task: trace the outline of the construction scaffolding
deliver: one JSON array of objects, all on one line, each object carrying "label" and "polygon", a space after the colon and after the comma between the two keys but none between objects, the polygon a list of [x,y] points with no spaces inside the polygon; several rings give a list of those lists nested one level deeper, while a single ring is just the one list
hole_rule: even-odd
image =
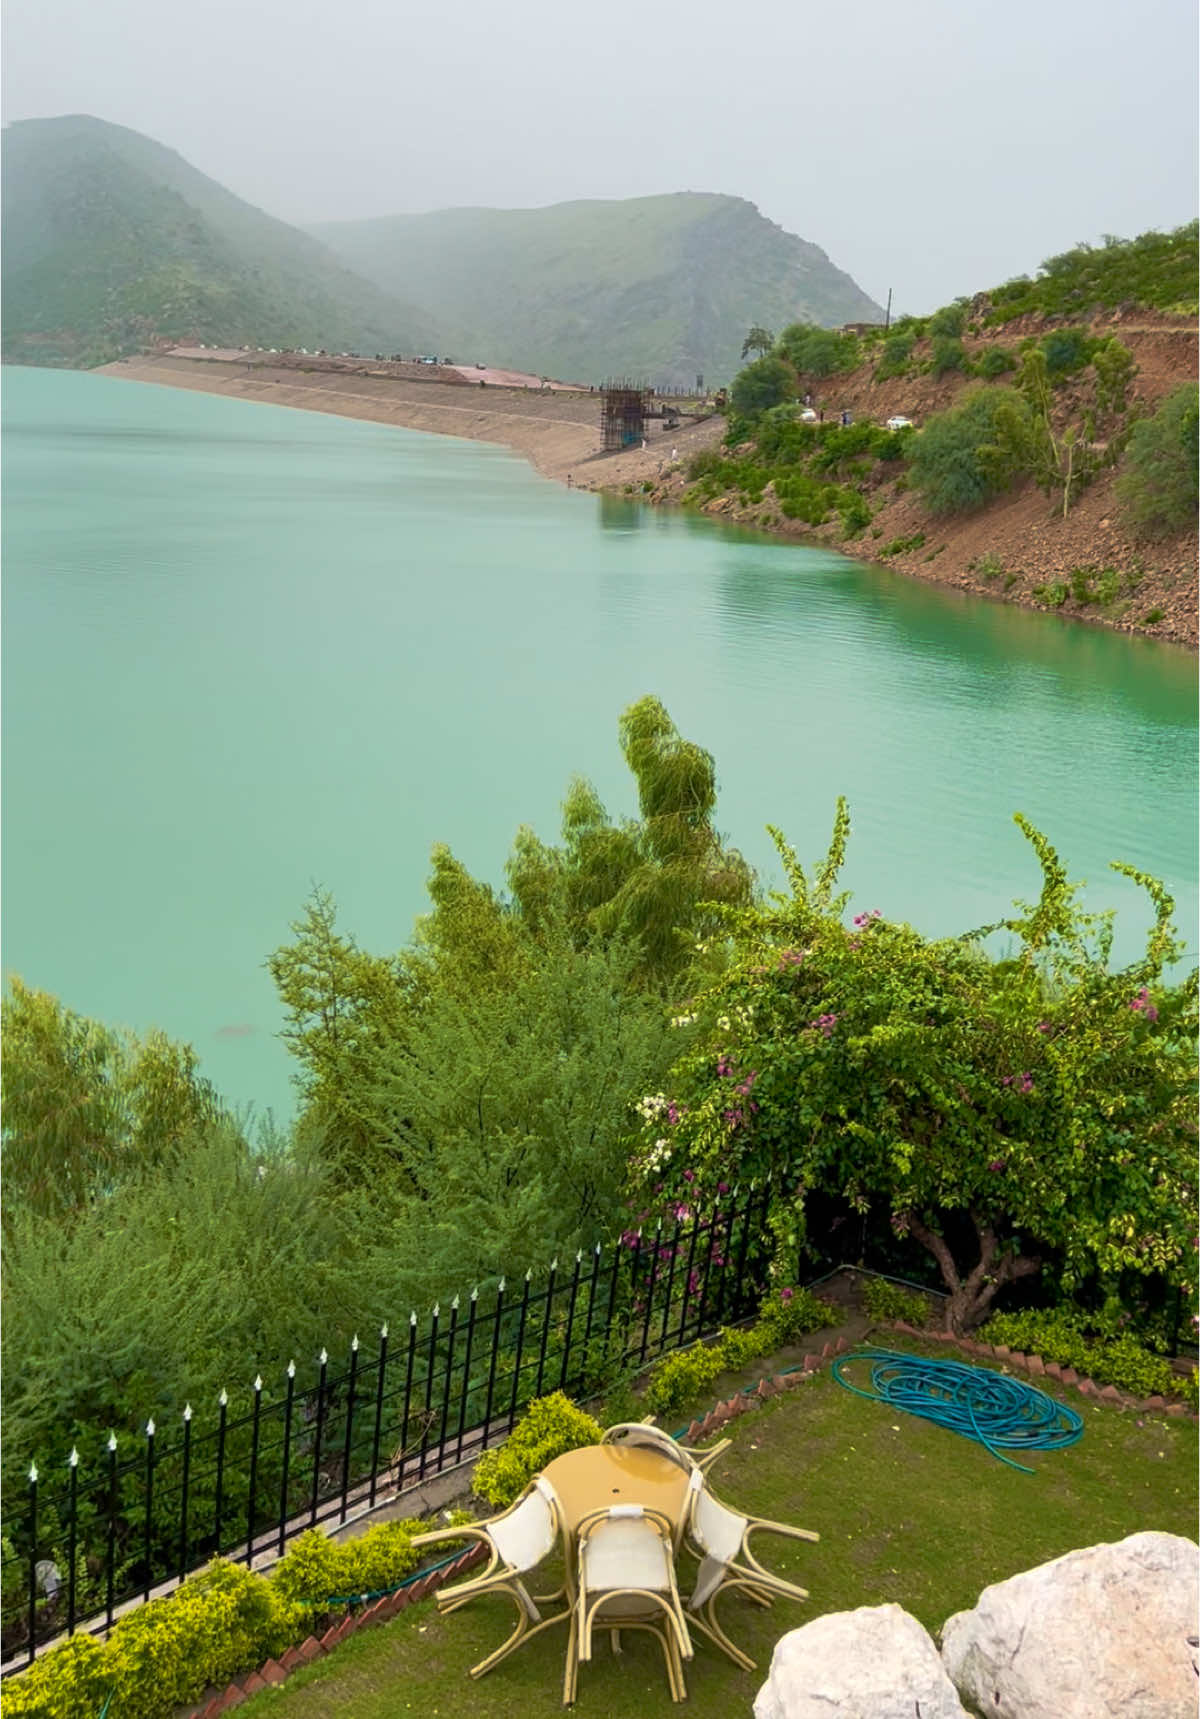
[{"label": "construction scaffolding", "polygon": [[619,450],[639,445],[645,438],[647,409],[653,390],[642,384],[623,379],[606,381],[602,388],[602,446],[607,451]]}]

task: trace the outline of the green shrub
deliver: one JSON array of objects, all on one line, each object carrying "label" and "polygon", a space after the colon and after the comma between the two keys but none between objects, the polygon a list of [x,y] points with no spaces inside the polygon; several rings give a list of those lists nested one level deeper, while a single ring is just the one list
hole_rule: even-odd
[{"label": "green shrub", "polygon": [[1176,390],[1162,402],[1154,416],[1135,425],[1127,448],[1125,469],[1117,482],[1117,494],[1130,524],[1147,537],[1166,535],[1194,524],[1200,492],[1198,481],[1198,457],[1200,453],[1200,396],[1195,382]]},{"label": "green shrub", "polygon": [[864,1307],[873,1320],[902,1320],[919,1328],[928,1322],[930,1310],[928,1299],[920,1292],[907,1290],[882,1278],[869,1278],[863,1283],[862,1294]]},{"label": "green shrub", "polygon": [[195,1701],[211,1683],[220,1686],[280,1654],[304,1633],[308,1619],[277,1591],[272,1581],[219,1559],[165,1598],[148,1603],[119,1621],[104,1645],[80,1634],[43,1655],[29,1672],[5,1689],[4,1712],[25,1719],[95,1719],[111,1693],[110,1719],[160,1719],[177,1707]]},{"label": "green shrub", "polygon": [[977,374],[988,379],[992,379],[1016,368],[1016,358],[1010,349],[1000,346],[991,346],[982,353],[976,362],[975,367]]},{"label": "green shrub", "polygon": [[762,1334],[763,1354],[792,1343],[809,1333],[838,1323],[838,1315],[830,1306],[807,1288],[785,1287],[767,1296],[761,1305],[757,1331]]},{"label": "green shrub", "polygon": [[109,1650],[91,1636],[78,1634],[39,1658],[28,1671],[4,1684],[3,1712],[6,1719],[96,1719],[113,1687]]},{"label": "green shrub", "polygon": [[646,1405],[657,1415],[671,1415],[700,1396],[726,1367],[724,1346],[719,1342],[710,1346],[699,1343],[670,1355],[653,1368],[645,1395]]},{"label": "green shrub", "polygon": [[1174,1373],[1169,1361],[1147,1349],[1131,1332],[1111,1337],[1091,1336],[1087,1315],[1068,1307],[1052,1310],[993,1315],[981,1332],[986,1341],[1028,1354],[1035,1354],[1094,1379],[1099,1384],[1110,1384],[1135,1396],[1168,1395],[1187,1396],[1187,1383]]},{"label": "green shrub", "polygon": [[956,303],[938,310],[928,320],[928,333],[935,341],[940,338],[961,338],[966,325],[966,308],[962,303]]},{"label": "green shrub", "polygon": [[527,1485],[551,1460],[569,1450],[599,1443],[602,1431],[599,1423],[559,1391],[533,1401],[506,1441],[499,1447],[485,1452],[476,1467],[472,1484],[477,1495],[499,1508],[515,1501]]},{"label": "green shrub", "polygon": [[412,1534],[421,1530],[421,1524],[413,1519],[374,1525],[360,1536],[346,1542],[336,1543],[315,1529],[299,1536],[273,1571],[272,1582],[285,1600],[318,1605],[326,1600],[393,1589],[418,1566],[418,1556],[411,1546]]},{"label": "green shrub", "polygon": [[764,1354],[764,1331],[760,1325],[745,1330],[737,1329],[722,1331],[718,1340],[722,1353],[724,1369],[736,1372]]},{"label": "green shrub", "polygon": [[1143,618],[1143,625],[1155,625],[1164,618],[1164,611],[1160,608],[1156,607],[1149,610]]},{"label": "green shrub", "polygon": [[907,538],[897,537],[879,549],[878,554],[882,557],[890,557],[913,551],[924,546],[926,536],[921,531]]},{"label": "green shrub", "polygon": [[1084,328],[1064,328],[1051,331],[1043,336],[1039,343],[1045,355],[1047,375],[1054,381],[1061,380],[1083,368],[1089,361],[1097,343]]},{"label": "green shrub", "polygon": [[1101,246],[1082,245],[1042,263],[1038,279],[1021,276],[990,292],[992,309],[986,320],[994,323],[1032,312],[1082,315],[1100,306],[1115,307],[1127,301],[1159,309],[1193,310],[1196,298],[1197,256],[1197,222],[1192,222],[1169,233],[1148,232],[1130,241],[1107,237]]},{"label": "green shrub", "polygon": [[735,377],[730,393],[730,403],[734,411],[743,418],[753,420],[766,411],[793,397],[795,393],[795,375],[790,365],[778,357],[768,355],[747,366]]},{"label": "green shrub", "polygon": [[1000,576],[1004,571],[1003,563],[997,556],[990,552],[986,552],[978,561],[976,565],[978,571],[985,580],[991,580]]},{"label": "green shrub", "polygon": [[1032,594],[1034,599],[1043,603],[1052,608],[1058,609],[1064,604],[1069,593],[1068,585],[1062,581],[1055,581],[1034,587]]},{"label": "green shrub", "polygon": [[913,484],[921,490],[932,513],[939,514],[962,512],[978,506],[1008,487],[1013,473],[995,456],[996,413],[1005,406],[1019,415],[1028,415],[1027,403],[1012,389],[980,386],[966,394],[957,406],[932,417],[916,439],[911,472]]},{"label": "green shrub", "polygon": [[961,339],[953,337],[934,338],[932,345],[932,369],[935,376],[939,377],[952,372],[965,370],[967,361],[965,350]]},{"label": "green shrub", "polygon": [[894,332],[887,337],[883,343],[880,359],[874,372],[874,379],[880,381],[906,374],[914,345],[914,336],[909,332]]}]

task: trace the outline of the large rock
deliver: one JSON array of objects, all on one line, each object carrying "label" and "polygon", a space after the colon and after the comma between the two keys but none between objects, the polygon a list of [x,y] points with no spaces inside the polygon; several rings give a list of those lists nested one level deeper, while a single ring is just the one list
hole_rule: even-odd
[{"label": "large rock", "polygon": [[755,1719],[911,1719],[918,1712],[922,1719],[968,1719],[930,1638],[918,1621],[896,1604],[825,1615],[782,1637],[775,1647],[768,1677],[754,1701]]},{"label": "large rock", "polygon": [[1079,1550],[985,1589],[973,1610],[953,1615],[943,1627],[942,1661],[959,1691],[987,1719],[1169,1719],[1196,1719],[1198,1683],[1188,1638],[1195,1635],[1198,1598],[1197,1545],[1184,1537],[1145,1531],[1118,1542]]}]

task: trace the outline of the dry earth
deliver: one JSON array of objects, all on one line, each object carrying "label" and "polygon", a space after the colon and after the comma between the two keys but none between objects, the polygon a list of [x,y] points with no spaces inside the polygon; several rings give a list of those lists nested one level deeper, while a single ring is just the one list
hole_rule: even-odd
[{"label": "dry earth", "polygon": [[[1164,542],[1138,543],[1123,527],[1113,492],[1114,474],[1104,473],[1064,518],[1048,499],[1029,486],[964,519],[932,523],[916,497],[885,484],[872,498],[877,511],[869,532],[853,542],[840,541],[835,525],[812,529],[783,517],[769,488],[759,506],[742,507],[735,496],[718,497],[703,510],[716,518],[805,542],[826,542],[843,553],[931,582],[1026,606],[1191,646],[1197,645],[1197,543],[1195,530]],[[600,448],[599,395],[560,384],[544,388],[536,377],[511,385],[519,373],[282,355],[259,359],[240,352],[176,351],[127,359],[104,367],[113,376],[319,411],[504,445],[527,458],[543,476],[578,487],[670,506],[682,501],[690,455],[721,440],[726,422],[717,416],[667,429],[653,421],[643,447],[608,455]],[[1117,314],[1095,323],[1097,332],[1118,332],[1140,363],[1136,391],[1150,408],[1195,369],[1196,328],[1188,321],[1139,313],[1134,321]],[[919,422],[948,405],[962,384],[928,377],[875,383],[861,370],[815,402],[829,418],[845,410],[880,421],[899,411]],[[1103,612],[1070,596],[1059,605],[1046,602],[1045,588],[1070,583],[1077,568],[1115,569],[1121,580],[1121,596]],[[908,552],[885,557],[880,550],[923,533],[925,542]],[[1026,330],[1010,323],[994,339],[1013,345]],[[476,386],[478,375],[505,377],[507,385]]]}]

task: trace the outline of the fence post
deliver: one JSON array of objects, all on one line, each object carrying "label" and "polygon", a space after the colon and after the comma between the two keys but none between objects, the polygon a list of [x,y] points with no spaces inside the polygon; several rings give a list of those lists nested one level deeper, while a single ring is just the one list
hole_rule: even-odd
[{"label": "fence post", "polygon": [[404,1469],[407,1455],[411,1398],[415,1356],[417,1325],[417,1315],[414,1309],[410,1314],[404,1404],[400,1448],[400,1462],[397,1480],[397,1491],[403,1489]]},{"label": "fence post", "polygon": [[30,1531],[30,1542],[28,1580],[28,1663],[32,1665],[35,1655],[37,1576],[37,1500],[38,1470],[34,1461],[29,1468],[30,1502],[29,1509]]},{"label": "fence post", "polygon": [[603,1361],[607,1361],[609,1345],[614,1322],[616,1295],[620,1268],[621,1246],[619,1241],[613,1244],[613,1258],[610,1273],[608,1304],[604,1332],[602,1357]]},{"label": "fence post", "polygon": [[219,1395],[219,1415],[214,1523],[217,1556],[221,1554],[222,1547],[221,1543],[224,1469],[226,1440],[228,1395],[224,1386]]},{"label": "fence post", "polygon": [[376,1397],[376,1406],[371,1463],[369,1499],[369,1507],[373,1508],[376,1500],[377,1481],[382,1425],[382,1414],[388,1341],[388,1325],[385,1321],[381,1328]]},{"label": "fence post", "polygon": [[[630,1318],[627,1325],[632,1336],[633,1317],[636,1312],[636,1298],[638,1282],[638,1271],[641,1252],[643,1232],[640,1225],[635,1234],[631,1252],[630,1277]],[[622,1364],[633,1358],[635,1347],[623,1346],[621,1354]]]},{"label": "fence post", "polygon": [[722,1323],[725,1306],[726,1288],[732,1254],[733,1234],[737,1210],[737,1198],[735,1189],[730,1198],[729,1210],[721,1252],[721,1273],[718,1283],[718,1299],[714,1322],[718,1326]]},{"label": "fence post", "polygon": [[186,1403],[183,1413],[184,1433],[183,1464],[181,1486],[181,1507],[180,1540],[178,1573],[180,1584],[184,1581],[187,1571],[188,1525],[188,1495],[190,1464],[191,1425],[193,1412],[190,1403]]},{"label": "fence post", "polygon": [[342,1494],[339,1519],[343,1524],[347,1515],[353,1424],[359,1343],[358,1334],[354,1334],[351,1344],[350,1371],[348,1376],[345,1436],[343,1454]]},{"label": "fence post", "polygon": [[68,1616],[67,1623],[68,1635],[73,1635],[75,1629],[76,1595],[77,1502],[78,1450],[73,1445],[68,1461],[70,1472],[69,1498],[68,1563]]},{"label": "fence post", "polygon": [[695,1256],[700,1226],[699,1214],[694,1212],[685,1273],[678,1338],[678,1346],[682,1347],[686,1339],[687,1315],[689,1299],[691,1298]]},{"label": "fence post", "polygon": [[542,1394],[545,1361],[547,1352],[550,1324],[558,1261],[556,1256],[550,1266],[545,1302],[545,1309],[542,1330],[534,1398],[540,1398]]},{"label": "fence post", "polygon": [[418,1478],[423,1479],[426,1472],[427,1453],[432,1422],[432,1402],[434,1367],[440,1311],[440,1304],[435,1303],[432,1312],[426,1369],[424,1413],[418,1468]]},{"label": "fence post", "polygon": [[600,1268],[601,1244],[596,1242],[593,1252],[593,1264],[589,1284],[588,1306],[586,1319],[584,1341],[585,1359],[590,1346],[595,1300]]},{"label": "fence post", "polygon": [[752,1182],[743,1217],[738,1259],[733,1288],[734,1299],[730,1316],[736,1318],[740,1313],[742,1305],[741,1299],[745,1267],[749,1246],[751,1223],[751,1217],[754,1201],[754,1183]]},{"label": "fence post", "polygon": [[310,1526],[315,1524],[319,1499],[321,1448],[326,1399],[326,1385],[328,1361],[328,1351],[323,1346],[319,1356],[319,1371],[311,1495],[310,1508]]},{"label": "fence post", "polygon": [[259,1448],[262,1378],[257,1373],[253,1383],[254,1399],[248,1505],[246,1562],[248,1567],[252,1565],[258,1457]]},{"label": "fence post", "polygon": [[442,1405],[439,1427],[438,1456],[438,1473],[442,1468],[444,1463],[449,1406],[452,1383],[453,1364],[459,1305],[459,1297],[456,1293],[452,1300],[450,1324],[447,1336],[447,1353]]},{"label": "fence post", "polygon": [[532,1266],[525,1273],[522,1301],[519,1318],[516,1355],[514,1363],[513,1380],[508,1421],[508,1429],[510,1433],[515,1423],[518,1401],[521,1362],[526,1326],[532,1271]]},{"label": "fence post", "polygon": [[677,1216],[670,1244],[670,1256],[665,1298],[658,1347],[661,1352],[666,1346],[678,1250],[678,1242],[680,1230],[680,1220]]},{"label": "fence post", "polygon": [[480,1445],[481,1450],[486,1449],[493,1404],[495,1379],[502,1322],[503,1303],[505,1288],[505,1278],[501,1277],[497,1287],[493,1318],[493,1335],[489,1363],[485,1410]]},{"label": "fence post", "polygon": [[279,1531],[276,1555],[282,1557],[286,1538],[286,1526],[288,1509],[291,1432],[295,1383],[295,1359],[289,1361],[287,1369],[287,1386],[284,1419],[283,1447]]},{"label": "fence post", "polygon": [[143,1603],[148,1602],[152,1584],[152,1518],[155,1424],[152,1417],[146,1423],[147,1452],[144,1539],[145,1581],[143,1595]]},{"label": "fence post", "polygon": [[107,1447],[109,1457],[108,1514],[106,1556],[106,1626],[111,1628],[113,1620],[115,1572],[115,1546],[117,1495],[117,1465],[116,1461],[117,1441],[115,1433],[110,1431]]},{"label": "fence post", "polygon": [[648,1348],[649,1330],[652,1315],[653,1295],[658,1274],[660,1249],[662,1240],[662,1222],[659,1218],[651,1251],[651,1266],[645,1294],[645,1303],[639,1365],[645,1362]]},{"label": "fence post", "polygon": [[564,1336],[563,1355],[558,1387],[560,1391],[564,1389],[567,1381],[573,1325],[576,1309],[582,1257],[581,1248],[576,1254],[570,1293],[566,1331]]},{"label": "fence post", "polygon": [[463,1370],[463,1383],[460,1395],[460,1403],[455,1460],[456,1464],[461,1462],[470,1384],[470,1372],[475,1324],[477,1309],[478,1285],[472,1291],[470,1299],[466,1346]]}]

